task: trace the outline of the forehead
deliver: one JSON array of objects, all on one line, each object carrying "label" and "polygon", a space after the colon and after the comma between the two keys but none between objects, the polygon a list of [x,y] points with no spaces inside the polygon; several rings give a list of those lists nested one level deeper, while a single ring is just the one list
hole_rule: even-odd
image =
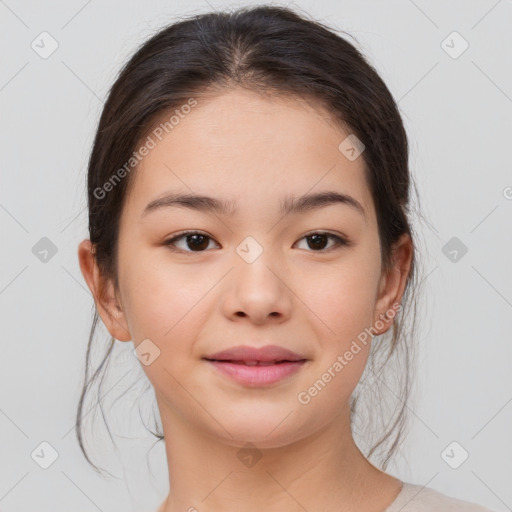
[{"label": "forehead", "polygon": [[296,196],[322,190],[333,190],[353,196],[371,213],[371,200],[364,173],[364,161],[361,156],[351,161],[338,147],[349,134],[321,106],[303,98],[264,96],[242,89],[234,89],[206,98],[196,97],[197,105],[174,116],[172,125],[169,121],[175,110],[162,116],[149,133],[154,145],[143,158],[134,172],[126,207],[141,214],[148,202],[168,191],[208,195],[234,201],[249,212],[253,203],[264,203],[277,210],[284,196]]}]

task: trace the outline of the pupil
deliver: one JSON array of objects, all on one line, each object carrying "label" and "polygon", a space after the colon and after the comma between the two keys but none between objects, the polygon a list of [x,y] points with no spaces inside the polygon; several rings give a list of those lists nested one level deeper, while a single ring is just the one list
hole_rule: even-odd
[{"label": "pupil", "polygon": [[[193,241],[190,247],[193,250],[199,250],[206,249],[208,245],[207,239],[208,237],[198,234],[193,235],[189,235],[187,238],[188,241],[193,240]],[[322,249],[325,247],[325,243],[327,239],[326,235],[319,234],[315,234],[308,237],[309,243],[310,248]]]},{"label": "pupil", "polygon": [[319,239],[323,239],[324,242],[325,242],[326,238],[327,238],[326,235],[317,234],[307,237],[311,240],[313,240],[313,247],[309,244],[310,248],[320,248],[321,249],[325,247],[325,243],[322,243],[321,241],[320,244],[321,247],[318,246],[318,243]]},{"label": "pupil", "polygon": [[[203,235],[197,234],[193,235],[189,235],[187,238],[190,242],[190,238],[194,240],[191,247],[190,248],[194,250],[197,249],[204,249],[208,246],[207,237]],[[197,242],[199,238],[199,243],[197,243]],[[205,243],[206,240],[206,245]]]}]

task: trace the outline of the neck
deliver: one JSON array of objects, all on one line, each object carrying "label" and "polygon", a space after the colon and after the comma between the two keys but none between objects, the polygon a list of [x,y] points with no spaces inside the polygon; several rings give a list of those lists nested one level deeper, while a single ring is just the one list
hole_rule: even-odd
[{"label": "neck", "polygon": [[337,417],[324,429],[285,445],[271,446],[268,437],[253,442],[254,448],[244,446],[246,442],[232,439],[226,433],[226,439],[215,437],[207,432],[199,430],[159,403],[165,439],[171,491],[157,512],[198,511],[219,512],[234,508],[239,512],[259,512],[263,510],[270,512],[361,511],[381,512],[392,502],[400,490],[401,482],[379,470],[367,461],[354,442],[351,432],[348,412]]}]

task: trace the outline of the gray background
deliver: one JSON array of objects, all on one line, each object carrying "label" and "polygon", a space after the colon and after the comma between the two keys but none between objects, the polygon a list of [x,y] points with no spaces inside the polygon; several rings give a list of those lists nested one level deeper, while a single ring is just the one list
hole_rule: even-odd
[{"label": "gray background", "polygon": [[[141,426],[137,410],[115,408],[125,400],[131,407],[142,388],[132,387],[107,415],[120,452],[112,449],[100,415],[91,434],[95,461],[113,474],[107,481],[92,471],[79,450],[73,428],[91,317],[92,299],[79,270],[76,245],[86,236],[85,168],[102,102],[120,67],[137,46],[159,28],[183,15],[245,4],[199,1],[32,1],[0,0],[0,41],[3,51],[0,82],[0,103],[2,111],[0,218],[2,237],[0,290],[1,344],[0,424],[1,428],[0,511],[151,511],[167,494],[167,472],[163,443],[152,447],[154,440]],[[411,429],[398,461],[387,470],[404,480],[428,486],[461,499],[478,502],[496,511],[512,510],[512,431],[511,324],[512,302],[511,241],[512,191],[511,155],[512,115],[512,0],[459,1],[308,1],[295,2],[316,18],[353,34],[398,101],[411,142],[410,164],[421,196],[421,209],[428,222],[416,224],[422,241],[426,291],[418,334],[418,397],[411,409]],[[128,342],[106,391],[115,396],[145,377],[141,368],[127,357]],[[45,30],[58,42],[57,50],[44,59],[30,45]],[[458,457],[462,446],[470,456],[457,470],[449,466],[441,454],[454,441],[458,443],[453,454]],[[46,470],[34,454],[53,450],[42,442],[49,443],[59,456]],[[39,250],[48,243],[46,236],[58,251],[41,262]],[[454,59],[463,42],[449,35],[456,30],[470,46]],[[453,245],[459,252],[455,262],[449,252]],[[151,405],[151,391],[141,401]],[[468,252],[460,257],[463,243]]]}]

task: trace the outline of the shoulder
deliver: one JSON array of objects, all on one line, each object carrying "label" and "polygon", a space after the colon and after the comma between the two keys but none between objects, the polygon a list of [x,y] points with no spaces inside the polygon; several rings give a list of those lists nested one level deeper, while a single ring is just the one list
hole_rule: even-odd
[{"label": "shoulder", "polygon": [[441,493],[433,489],[419,485],[412,484],[404,482],[402,490],[395,500],[384,512],[476,512],[492,512],[492,511],[478,504],[454,498]]}]

